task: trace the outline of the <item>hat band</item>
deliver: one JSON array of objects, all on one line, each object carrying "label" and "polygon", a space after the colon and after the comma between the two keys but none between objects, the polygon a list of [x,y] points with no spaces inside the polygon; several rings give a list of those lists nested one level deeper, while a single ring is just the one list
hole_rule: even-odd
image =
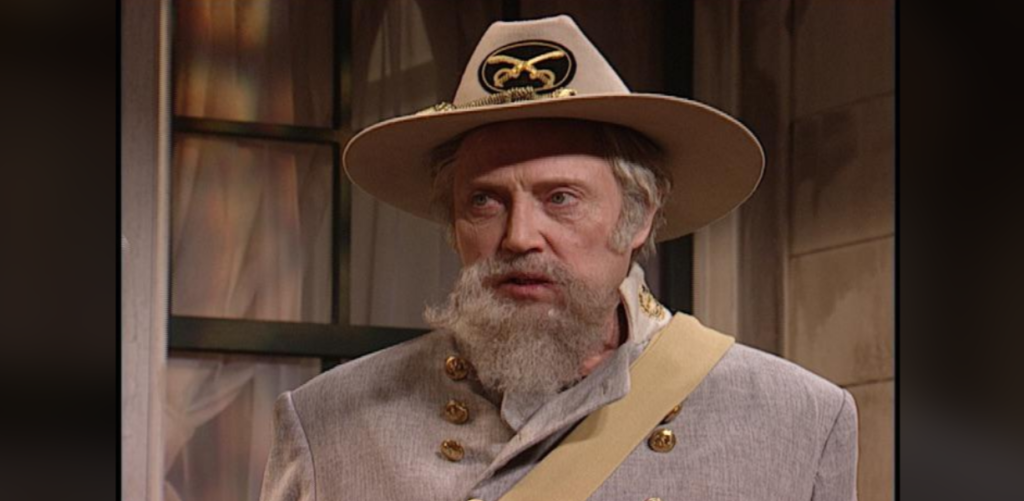
[{"label": "hat band", "polygon": [[516,102],[549,99],[555,99],[575,96],[578,92],[569,88],[560,88],[549,94],[538,94],[534,87],[517,87],[503,91],[466,103],[457,105],[449,102],[441,102],[418,112],[414,115],[428,115],[472,108],[505,104]]}]

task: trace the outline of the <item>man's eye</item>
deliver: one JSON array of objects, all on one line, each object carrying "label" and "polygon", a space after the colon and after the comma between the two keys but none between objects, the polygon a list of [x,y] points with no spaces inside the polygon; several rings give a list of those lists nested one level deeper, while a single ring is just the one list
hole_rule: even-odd
[{"label": "man's eye", "polygon": [[556,192],[551,196],[550,200],[553,204],[558,205],[565,205],[571,202],[573,197],[570,193],[564,192]]},{"label": "man's eye", "polygon": [[490,200],[490,197],[485,194],[479,193],[473,195],[471,199],[471,204],[475,207],[485,207]]}]

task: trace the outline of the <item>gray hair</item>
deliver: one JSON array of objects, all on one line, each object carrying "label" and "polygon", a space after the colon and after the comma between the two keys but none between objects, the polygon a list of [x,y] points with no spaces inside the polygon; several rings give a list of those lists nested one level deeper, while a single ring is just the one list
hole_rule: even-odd
[{"label": "gray hair", "polygon": [[[600,155],[608,161],[623,196],[623,205],[611,239],[612,246],[619,251],[627,250],[632,239],[642,228],[649,210],[654,209],[655,215],[651,229],[643,246],[631,256],[633,260],[646,258],[656,253],[656,233],[665,222],[663,208],[671,191],[672,177],[661,166],[662,151],[655,143],[645,136],[631,129],[621,126],[596,122],[584,122],[594,128]],[[430,168],[433,179],[432,204],[435,216],[446,223],[450,241],[452,236],[454,216],[453,192],[454,184],[454,169],[450,168],[456,160],[456,154],[467,132],[437,147],[431,152]]]}]

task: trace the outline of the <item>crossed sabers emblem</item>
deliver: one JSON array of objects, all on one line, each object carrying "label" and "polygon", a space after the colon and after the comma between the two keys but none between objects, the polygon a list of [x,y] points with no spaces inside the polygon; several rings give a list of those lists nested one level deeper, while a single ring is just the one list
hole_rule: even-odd
[{"label": "crossed sabers emblem", "polygon": [[525,61],[506,55],[497,55],[489,57],[485,62],[489,64],[507,63],[514,65],[510,68],[503,68],[495,72],[493,79],[495,87],[504,88],[505,82],[519,77],[523,70],[527,72],[531,80],[539,80],[544,84],[539,90],[553,89],[555,82],[555,76],[554,71],[536,68],[536,64],[546,61],[566,57],[565,51],[555,50],[535,57]]}]

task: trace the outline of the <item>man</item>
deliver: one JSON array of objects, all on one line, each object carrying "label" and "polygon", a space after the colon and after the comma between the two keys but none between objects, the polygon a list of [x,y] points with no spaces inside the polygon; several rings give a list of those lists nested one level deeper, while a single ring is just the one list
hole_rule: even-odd
[{"label": "man", "polygon": [[644,500],[696,499],[855,500],[856,413],[851,394],[786,361],[731,342],[685,315],[671,316],[649,293],[636,259],[652,250],[654,242],[687,234],[726,214],[750,195],[760,178],[764,156],[753,134],[732,118],[698,103],[672,97],[631,93],[570,18],[562,17],[492,26],[484,35],[468,65],[453,103],[378,124],[358,134],[345,150],[345,168],[353,181],[375,196],[408,212],[444,222],[464,266],[448,303],[427,310],[427,319],[437,330],[417,339],[340,366],[278,399],[274,443],[263,486],[263,500],[398,499],[447,500],[547,499]]}]

